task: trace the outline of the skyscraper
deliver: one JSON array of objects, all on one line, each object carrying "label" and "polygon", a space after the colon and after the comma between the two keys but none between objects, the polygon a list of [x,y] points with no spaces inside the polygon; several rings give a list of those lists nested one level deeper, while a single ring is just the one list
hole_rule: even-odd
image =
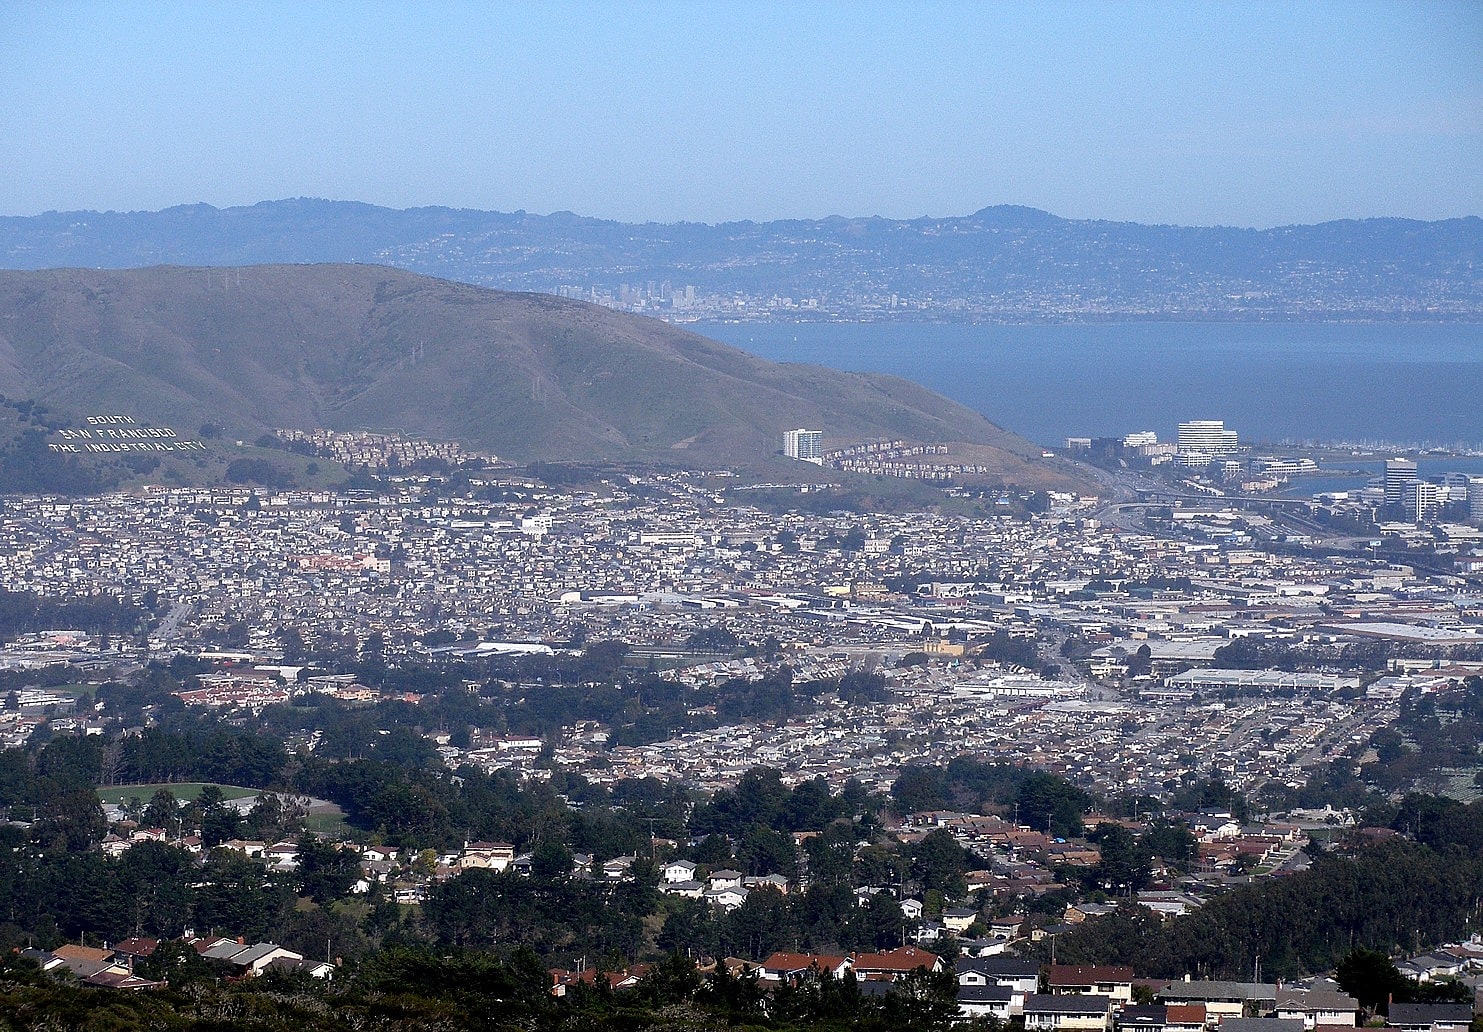
[{"label": "skyscraper", "polygon": [[1416,461],[1398,457],[1386,461],[1385,470],[1385,491],[1384,500],[1387,505],[1400,503],[1404,504],[1414,499],[1413,486],[1418,480]]},{"label": "skyscraper", "polygon": [[822,465],[823,458],[823,430],[795,429],[784,432],[784,454],[790,458]]}]

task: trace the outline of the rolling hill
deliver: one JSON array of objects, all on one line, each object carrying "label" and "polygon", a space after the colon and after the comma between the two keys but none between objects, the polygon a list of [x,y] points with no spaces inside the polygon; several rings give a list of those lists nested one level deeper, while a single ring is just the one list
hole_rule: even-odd
[{"label": "rolling hill", "polygon": [[68,266],[124,268],[169,264],[213,266],[295,262],[371,262],[497,289],[556,292],[683,322],[725,318],[780,320],[1071,321],[1133,318],[1230,320],[1473,319],[1483,312],[1483,219],[1471,217],[1430,222],[1380,217],[1265,229],[1163,226],[1059,217],[1036,209],[1002,205],[955,217],[909,219],[834,217],[766,222],[631,224],[561,212],[545,215],[431,207],[400,210],[353,202],[297,198],[222,209],[200,203],[151,212],[76,211],[0,217],[0,266],[25,270]]},{"label": "rolling hill", "polygon": [[753,467],[775,462],[785,428],[823,427],[829,446],[882,438],[972,443],[1006,481],[1044,486],[1070,481],[1039,458],[1039,449],[975,413],[904,379],[769,362],[664,323],[547,295],[507,293],[372,265],[276,265],[221,269],[165,267],[121,271],[57,270],[0,272],[0,395],[32,398],[71,413],[123,412],[142,422],[191,428],[212,421],[245,438],[272,427],[399,430],[415,436],[458,440],[518,461],[604,459]]}]

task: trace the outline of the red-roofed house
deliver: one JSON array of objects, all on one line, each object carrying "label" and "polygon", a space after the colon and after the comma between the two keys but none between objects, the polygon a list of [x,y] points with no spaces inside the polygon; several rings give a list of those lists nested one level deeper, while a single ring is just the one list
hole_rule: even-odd
[{"label": "red-roofed house", "polygon": [[782,982],[803,978],[812,972],[819,974],[828,973],[837,979],[852,968],[850,958],[842,956],[779,952],[775,952],[762,962],[758,980],[773,982]]},{"label": "red-roofed house", "polygon": [[862,979],[886,981],[893,981],[919,968],[934,972],[942,970],[942,959],[937,955],[913,946],[904,946],[882,953],[855,955],[851,958],[855,974]]},{"label": "red-roofed house", "polygon": [[1047,984],[1050,994],[1057,995],[1074,994],[1091,994],[1108,996],[1121,1005],[1131,1002],[1132,995],[1133,969],[1127,966],[1052,965],[1049,970]]}]

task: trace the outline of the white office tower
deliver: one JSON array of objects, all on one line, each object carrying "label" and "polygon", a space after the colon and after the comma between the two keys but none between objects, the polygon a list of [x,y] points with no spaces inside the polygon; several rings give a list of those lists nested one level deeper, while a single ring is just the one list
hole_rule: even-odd
[{"label": "white office tower", "polygon": [[1472,522],[1483,523],[1483,477],[1472,477],[1469,482],[1468,493],[1469,512]]},{"label": "white office tower", "polygon": [[1440,505],[1438,485],[1425,481],[1417,480],[1410,489],[1410,501],[1406,508],[1415,510],[1415,518],[1418,523],[1433,520],[1437,517]]},{"label": "white office tower", "polygon": [[1399,457],[1385,461],[1385,504],[1401,503],[1408,505],[1414,498],[1414,486],[1418,481],[1417,462]]},{"label": "white office tower", "polygon": [[1205,465],[1216,458],[1233,454],[1238,450],[1238,434],[1225,429],[1223,420],[1196,420],[1180,423],[1178,427],[1177,442],[1179,460],[1182,465],[1194,467]]},{"label": "white office tower", "polygon": [[823,457],[823,430],[795,429],[784,432],[784,453],[787,457],[822,465]]}]

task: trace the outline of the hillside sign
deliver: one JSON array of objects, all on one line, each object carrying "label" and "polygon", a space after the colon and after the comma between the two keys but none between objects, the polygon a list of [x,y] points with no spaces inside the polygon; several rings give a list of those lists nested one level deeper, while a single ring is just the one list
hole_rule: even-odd
[{"label": "hillside sign", "polygon": [[167,427],[154,427],[139,425],[133,417],[121,414],[105,414],[85,417],[86,427],[66,428],[57,431],[58,440],[48,443],[49,451],[68,454],[142,452],[191,452],[206,451],[206,446],[200,441],[179,438],[175,430]]}]

